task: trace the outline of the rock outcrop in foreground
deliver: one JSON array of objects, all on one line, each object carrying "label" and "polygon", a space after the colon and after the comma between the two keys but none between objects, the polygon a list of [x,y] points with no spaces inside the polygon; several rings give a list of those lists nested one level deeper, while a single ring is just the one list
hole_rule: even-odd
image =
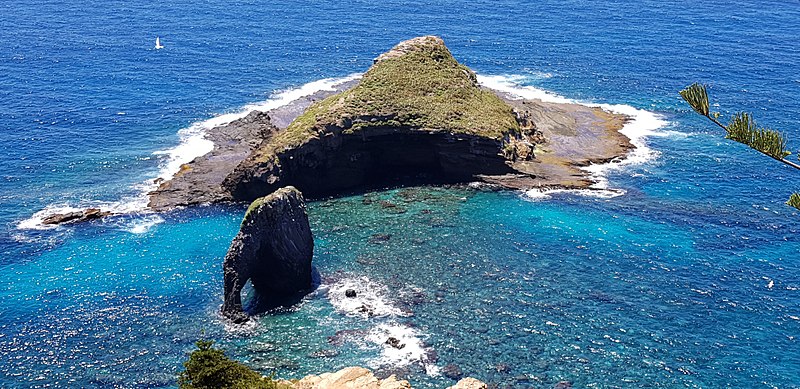
[{"label": "rock outcrop in foreground", "polygon": [[[294,389],[413,389],[408,381],[404,380],[399,380],[393,375],[383,380],[376,378],[372,372],[367,369],[360,367],[348,367],[333,373],[326,373],[319,375],[310,375],[296,382],[286,381],[280,383]],[[464,378],[455,385],[447,389],[487,389],[487,384],[473,378]]]},{"label": "rock outcrop in foreground", "polygon": [[222,314],[235,322],[246,321],[248,317],[243,311],[241,293],[243,287],[249,279],[254,289],[262,296],[272,299],[295,296],[301,291],[310,289],[312,285],[312,260],[314,243],[302,194],[294,187],[286,187],[277,190],[268,196],[255,200],[248,209],[239,232],[233,241],[223,263],[224,275],[224,299]]}]

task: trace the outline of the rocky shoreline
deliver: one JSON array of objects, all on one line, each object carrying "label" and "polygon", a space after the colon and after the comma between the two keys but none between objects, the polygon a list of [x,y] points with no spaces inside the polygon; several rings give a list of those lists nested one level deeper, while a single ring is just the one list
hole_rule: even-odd
[{"label": "rocky shoreline", "polygon": [[[302,379],[294,381],[284,380],[278,381],[278,384],[293,389],[413,389],[409,381],[398,379],[394,374],[384,379],[379,379],[369,370],[362,367],[347,367],[335,372],[307,376]],[[474,378],[463,378],[454,385],[446,389],[487,389],[489,385]]]},{"label": "rocky shoreline", "polygon": [[224,179],[261,144],[263,140],[286,128],[313,103],[353,87],[359,81],[353,80],[336,85],[332,90],[318,91],[312,94],[295,100],[281,107],[264,112],[255,110],[243,118],[225,125],[212,128],[206,132],[205,138],[213,142],[214,146],[212,151],[182,166],[181,170],[170,180],[157,182],[160,186],[150,194],[149,208],[156,211],[168,210],[179,206],[232,201],[230,194],[226,192],[222,186]]}]

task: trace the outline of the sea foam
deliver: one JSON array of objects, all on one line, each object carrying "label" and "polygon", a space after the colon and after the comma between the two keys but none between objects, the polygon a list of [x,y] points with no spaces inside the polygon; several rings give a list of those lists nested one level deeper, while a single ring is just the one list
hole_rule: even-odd
[{"label": "sea foam", "polygon": [[607,175],[610,171],[617,170],[630,166],[642,164],[653,160],[659,155],[658,151],[649,148],[646,141],[646,137],[657,136],[669,136],[671,132],[659,130],[670,124],[661,115],[628,105],[620,104],[604,104],[585,102],[567,98],[538,88],[521,84],[527,77],[518,75],[478,75],[478,82],[489,88],[509,94],[512,98],[537,99],[546,102],[565,104],[578,104],[590,107],[598,107],[610,112],[627,115],[632,118],[619,132],[625,135],[636,148],[629,152],[626,158],[602,164],[594,164],[581,168],[588,172],[595,183],[587,190],[577,190],[549,189],[545,190],[533,189],[526,192],[526,197],[533,200],[549,198],[553,193],[571,193],[580,195],[604,198],[616,197],[625,194],[624,190],[609,188]]},{"label": "sea foam", "polygon": [[[349,316],[376,317],[391,317],[408,316],[408,314],[397,308],[392,305],[387,297],[389,293],[388,288],[365,277],[343,279],[329,286],[328,285],[327,297],[336,310]],[[350,289],[356,291],[356,297],[346,297],[345,292]]]},{"label": "sea foam", "polygon": [[[329,285],[323,285],[320,289],[327,289],[327,297],[333,307],[342,314],[353,317],[361,317],[372,326],[366,337],[366,341],[375,346],[380,347],[381,352],[379,356],[370,360],[367,364],[373,368],[388,366],[394,367],[418,364],[424,368],[427,374],[434,376],[439,374],[439,369],[429,358],[432,349],[425,347],[423,340],[424,334],[407,324],[399,323],[398,319],[411,316],[411,313],[394,306],[388,295],[392,294],[386,286],[362,276],[345,278]],[[399,343],[399,348],[387,343],[389,338],[395,338]],[[346,297],[346,292],[349,288],[356,292],[356,297]]]},{"label": "sea foam", "polygon": [[213,128],[226,125],[234,121],[245,117],[254,111],[267,111],[287,105],[294,101],[321,91],[331,91],[341,84],[360,78],[362,74],[352,74],[345,77],[323,79],[307,83],[299,87],[276,92],[267,100],[246,105],[234,112],[224,114],[202,121],[194,123],[189,127],[179,131],[180,142],[177,146],[153,153],[164,158],[158,177],[164,180],[169,180],[178,172],[183,164],[188,163],[195,159],[212,151],[214,147],[213,142],[205,138],[207,131]]},{"label": "sea foam", "polygon": [[[179,141],[177,145],[171,148],[154,152],[161,160],[157,177],[158,181],[171,179],[180,170],[181,166],[213,150],[215,144],[205,137],[208,130],[225,125],[242,118],[254,111],[267,111],[284,106],[296,100],[320,91],[330,91],[342,84],[360,78],[362,74],[352,74],[345,77],[323,79],[311,82],[295,88],[291,88],[273,93],[268,100],[246,105],[234,112],[223,114],[198,122],[178,131]],[[54,203],[35,213],[30,217],[17,223],[17,228],[21,230],[42,230],[60,228],[55,225],[46,225],[42,223],[47,216],[72,212],[78,212],[88,208],[96,208],[118,215],[131,215],[135,216],[124,221],[119,228],[134,233],[143,233],[164,220],[160,217],[154,217],[148,207],[148,193],[157,188],[156,180],[149,179],[144,182],[137,183],[132,186],[139,194],[114,201],[85,200],[63,203]]]}]

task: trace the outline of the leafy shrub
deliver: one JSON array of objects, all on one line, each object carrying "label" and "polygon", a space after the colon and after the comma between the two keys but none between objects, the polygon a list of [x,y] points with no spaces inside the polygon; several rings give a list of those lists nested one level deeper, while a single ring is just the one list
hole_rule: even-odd
[{"label": "leafy shrub", "polygon": [[213,341],[200,340],[196,342],[197,349],[191,353],[188,360],[184,364],[185,370],[180,373],[178,383],[181,389],[278,389],[287,389],[287,386],[279,384],[268,377],[264,377],[241,363],[231,360],[225,355],[223,350],[212,347]]}]

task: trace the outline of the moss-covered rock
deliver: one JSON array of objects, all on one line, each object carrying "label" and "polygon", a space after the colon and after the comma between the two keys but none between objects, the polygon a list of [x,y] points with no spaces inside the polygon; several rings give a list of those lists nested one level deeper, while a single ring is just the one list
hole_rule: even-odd
[{"label": "moss-covered rock", "polygon": [[234,322],[245,322],[249,316],[243,311],[241,291],[249,279],[263,302],[279,304],[288,300],[298,299],[312,287],[312,263],[314,242],[303,197],[299,191],[292,187],[285,187],[253,202],[245,215],[239,232],[232,242],[223,262],[224,282],[224,300],[221,313]]}]

